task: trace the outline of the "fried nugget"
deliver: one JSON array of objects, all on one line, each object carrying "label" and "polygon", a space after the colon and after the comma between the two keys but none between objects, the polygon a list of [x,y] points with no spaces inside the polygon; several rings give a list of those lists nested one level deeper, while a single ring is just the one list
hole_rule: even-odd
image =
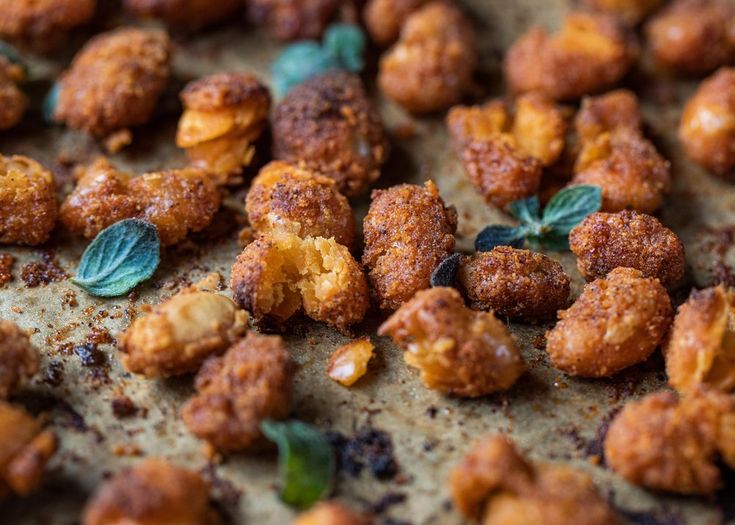
[{"label": "fried nugget", "polygon": [[255,23],[266,26],[271,33],[281,40],[312,39],[319,39],[327,26],[339,13],[341,6],[351,4],[340,0],[248,0],[247,5],[249,18]]},{"label": "fried nugget", "polygon": [[39,366],[39,354],[37,349],[31,344],[29,336],[14,323],[10,321],[0,320],[0,399],[5,399],[30,378],[38,372]]},{"label": "fried nugget", "polygon": [[380,170],[388,155],[389,145],[379,113],[368,97],[359,77],[343,71],[332,71],[320,76],[313,77],[293,88],[275,108],[272,121],[274,158],[296,164],[335,180],[340,191],[348,197],[365,192],[380,177]]},{"label": "fried nugget", "polygon": [[25,79],[25,74],[23,68],[20,64],[14,63],[0,53],[0,131],[12,128],[20,122],[28,105],[28,100],[24,93],[18,88],[18,83]]},{"label": "fried nugget", "polygon": [[442,110],[460,102],[461,98],[473,87],[473,74],[478,62],[474,31],[471,23],[462,11],[445,1],[440,0],[431,2],[410,14],[402,28],[398,42],[382,56],[379,66],[378,82],[382,90],[390,99],[412,113],[423,114]]},{"label": "fried nugget", "polygon": [[404,350],[404,358],[407,364],[420,370],[422,380],[427,388],[462,397],[477,397],[508,389],[513,385],[525,369],[524,361],[513,337],[505,326],[491,312],[476,312],[466,307],[460,293],[453,288],[440,287],[420,291],[379,327],[378,335],[389,336]]},{"label": "fried nugget", "polygon": [[411,14],[418,9],[429,2],[431,0],[369,0],[365,6],[363,13],[364,22],[372,40],[378,45],[384,47],[394,43],[399,37],[401,29]]},{"label": "fried nugget", "polygon": [[412,297],[416,292],[429,286],[431,274],[442,261],[454,252],[457,221],[456,210],[452,207],[446,207],[435,184],[429,180],[423,187],[409,184],[401,184],[385,190],[377,190],[372,193],[372,202],[363,224],[365,247],[362,260],[363,265],[369,269],[369,279],[381,309],[394,310]]},{"label": "fried nugget", "polygon": [[80,26],[87,24],[93,17],[97,4],[96,0],[0,0],[0,38],[41,51],[48,51],[65,36]]},{"label": "fried nugget", "polygon": [[637,96],[632,91],[625,89],[617,89],[598,96],[583,98],[580,109],[574,118],[574,126],[579,142],[583,143],[596,140],[599,136],[622,128],[643,133],[643,120]]},{"label": "fried nugget", "polygon": [[372,520],[362,514],[359,514],[339,503],[333,502],[319,502],[314,507],[307,511],[302,513],[293,521],[292,525],[372,525]]},{"label": "fried nugget", "polygon": [[346,387],[350,387],[362,377],[367,372],[368,364],[374,353],[374,347],[369,337],[363,337],[343,345],[338,348],[330,355],[327,365],[327,376]]},{"label": "fried nugget", "polygon": [[243,2],[239,0],[218,0],[214,2],[207,0],[124,0],[124,5],[127,10],[138,17],[145,19],[159,19],[171,26],[193,31],[221,22],[238,13],[243,8]]},{"label": "fried nugget", "polygon": [[605,12],[615,16],[624,22],[630,25],[635,25],[642,21],[645,17],[657,8],[662,2],[662,0],[584,0],[585,4],[592,9]]},{"label": "fried nugget", "polygon": [[231,451],[250,448],[263,440],[259,425],[263,419],[282,419],[288,416],[295,366],[283,341],[279,336],[267,336],[249,332],[247,337],[234,345],[221,357],[211,357],[204,365],[196,376],[195,385],[198,393],[183,406],[182,418],[189,430],[221,451]]}]

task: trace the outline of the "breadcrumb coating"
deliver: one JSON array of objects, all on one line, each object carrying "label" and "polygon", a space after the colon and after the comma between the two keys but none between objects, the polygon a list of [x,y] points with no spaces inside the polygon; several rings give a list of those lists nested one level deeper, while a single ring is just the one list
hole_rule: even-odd
[{"label": "breadcrumb coating", "polygon": [[194,31],[226,20],[232,16],[237,16],[243,7],[243,2],[239,0],[218,0],[214,2],[207,0],[124,0],[124,7],[138,17],[145,19],[159,19],[172,26]]},{"label": "breadcrumb coating", "polygon": [[0,0],[0,38],[41,51],[48,51],[67,35],[80,26],[87,24],[93,17],[97,4],[97,0]]},{"label": "breadcrumb coating", "polygon": [[374,522],[363,514],[359,514],[339,503],[333,502],[319,502],[309,510],[298,515],[291,525],[370,525]]},{"label": "breadcrumb coating", "polygon": [[580,109],[575,116],[574,126],[579,142],[583,143],[594,140],[605,133],[624,128],[643,133],[643,119],[636,94],[626,89],[617,89],[598,96],[583,97]]},{"label": "breadcrumb coating", "polygon": [[327,365],[327,375],[333,380],[347,387],[351,386],[367,373],[368,363],[373,355],[374,347],[369,338],[370,337],[363,337],[343,345],[338,348],[330,355]]},{"label": "breadcrumb coating", "polygon": [[401,29],[410,15],[431,0],[370,0],[366,3],[363,13],[364,22],[371,38],[377,45],[384,47],[394,43],[399,37]]},{"label": "breadcrumb coating", "polygon": [[6,399],[29,379],[39,371],[39,354],[37,349],[31,344],[29,336],[13,322],[0,319],[0,399]]},{"label": "breadcrumb coating", "polygon": [[249,18],[255,23],[266,26],[271,33],[281,40],[312,39],[319,39],[327,26],[338,15],[342,5],[352,3],[339,0],[250,0],[247,4]]},{"label": "breadcrumb coating", "polygon": [[624,22],[630,25],[636,25],[657,8],[662,2],[662,0],[584,0],[584,2],[589,8],[605,12],[615,16]]}]

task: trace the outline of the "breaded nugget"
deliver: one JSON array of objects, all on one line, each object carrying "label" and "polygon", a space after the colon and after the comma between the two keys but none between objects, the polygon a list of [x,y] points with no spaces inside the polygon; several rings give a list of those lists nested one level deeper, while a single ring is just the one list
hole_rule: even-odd
[{"label": "breaded nugget", "polygon": [[355,222],[349,202],[338,190],[334,180],[282,161],[273,161],[262,168],[257,177],[253,180],[246,199],[246,211],[250,225],[262,234],[278,230],[287,231],[303,237],[316,237],[333,238],[338,242],[348,247],[352,247],[355,237]]},{"label": "breaded nugget", "polygon": [[242,0],[218,0],[213,2],[209,0],[124,0],[124,6],[128,11],[141,18],[159,19],[172,26],[189,30],[197,30],[226,20],[232,16],[237,16],[244,6]]},{"label": "breaded nugget", "polygon": [[635,62],[639,54],[639,49],[634,35],[613,16],[600,13],[573,12],[568,14],[560,31],[551,36],[543,27],[535,26],[519,38],[507,52],[504,65],[506,81],[511,91],[515,93],[538,91],[555,100],[576,100],[584,95],[602,91],[615,85],[628,71]]},{"label": "breaded nugget", "polygon": [[365,246],[362,262],[369,271],[368,275],[380,308],[394,311],[417,292],[429,286],[431,274],[438,265],[454,251],[457,220],[456,209],[445,205],[435,184],[428,180],[423,187],[409,184],[401,184],[385,190],[377,190],[372,193],[372,202],[363,224]]},{"label": "breaded nugget", "polygon": [[313,77],[293,88],[275,108],[272,121],[274,158],[297,164],[336,180],[340,191],[348,197],[366,192],[379,177],[382,164],[387,160],[389,145],[378,111],[369,99],[359,77],[343,71],[332,71],[320,76]]},{"label": "breaded nugget", "polygon": [[28,335],[14,323],[10,321],[0,320],[0,399],[5,399],[30,378],[38,372],[39,366],[39,352],[31,343]]},{"label": "breaded nugget", "polygon": [[585,4],[592,9],[606,12],[615,16],[624,22],[631,25],[635,25],[640,22],[657,7],[662,3],[662,0],[584,0]]},{"label": "breaded nugget", "polygon": [[581,274],[589,281],[605,276],[616,267],[628,267],[640,270],[644,276],[658,279],[663,286],[670,287],[676,284],[682,279],[685,269],[685,256],[684,247],[677,235],[652,216],[634,211],[625,210],[617,213],[593,213],[586,218],[569,233],[570,248],[577,258],[577,266]]},{"label": "breaded nugget", "polygon": [[0,38],[37,49],[43,51],[49,50],[71,31],[89,22],[93,16],[96,8],[97,0],[0,0]]},{"label": "breaded nugget", "polygon": [[333,502],[319,502],[309,510],[298,515],[291,525],[370,525],[374,522],[363,514],[359,514],[339,503]]},{"label": "breaded nugget", "polygon": [[0,155],[0,244],[12,244],[37,245],[45,242],[54,228],[58,213],[58,203],[56,197],[56,189],[53,175],[39,163],[25,156],[16,155],[8,157]]},{"label": "breaded nugget", "polygon": [[492,250],[462,257],[457,277],[473,309],[492,310],[496,315],[523,320],[541,320],[556,316],[556,311],[567,306],[570,289],[570,282],[561,265],[556,261],[540,253],[503,246],[498,246]]},{"label": "breaded nugget", "polygon": [[451,473],[449,483],[455,508],[467,519],[480,521],[485,525],[618,525],[620,521],[605,499],[601,497],[588,474],[565,466],[548,463],[531,463],[523,458],[509,439],[503,436],[489,434],[478,440]]},{"label": "breaded nugget", "polygon": [[267,336],[249,332],[247,337],[231,347],[222,357],[211,357],[204,365],[196,376],[195,385],[198,393],[183,406],[182,418],[189,430],[199,437],[206,440],[220,451],[231,451],[250,448],[262,440],[260,424],[263,419],[284,419],[289,411],[295,366],[283,341],[279,336]]},{"label": "breaded nugget", "polygon": [[579,142],[583,143],[596,140],[599,136],[612,131],[623,128],[643,133],[643,120],[637,96],[632,91],[625,89],[617,89],[601,95],[583,98],[580,109],[577,113],[574,120],[574,126]]},{"label": "breaded nugget", "polygon": [[209,502],[209,486],[198,473],[175,465],[164,459],[156,458],[147,458],[142,460],[133,467],[122,470],[106,481],[102,483],[85,507],[83,515],[83,525],[168,525],[172,524],[187,525],[217,525],[220,521]]},{"label": "breaded nugget", "polygon": [[462,11],[445,1],[433,1],[410,14],[402,28],[398,42],[382,56],[379,66],[378,83],[385,94],[393,101],[412,113],[421,114],[443,110],[461,101],[462,97],[473,87],[473,74],[477,64],[477,52],[474,31],[471,23]]},{"label": "breaded nugget", "polygon": [[546,350],[554,366],[572,375],[588,377],[606,377],[647,359],[663,339],[672,321],[673,313],[670,300],[666,291],[656,279],[645,278],[639,270],[628,268],[615,268],[604,278],[598,279],[586,285],[581,295],[570,308],[559,313],[560,320],[553,329],[548,332]]},{"label": "breaded nugget", "polygon": [[191,163],[213,175],[218,183],[226,183],[234,176],[239,175],[243,167],[249,165],[255,153],[254,143],[266,127],[270,105],[270,95],[267,88],[253,75],[248,73],[219,73],[190,82],[179,95],[185,110],[179,121],[176,139],[177,146],[185,149]]},{"label": "breaded nugget", "polygon": [[404,350],[404,358],[407,364],[420,370],[422,380],[427,388],[462,397],[479,397],[510,388],[525,370],[524,361],[513,337],[505,326],[492,313],[473,311],[466,307],[460,293],[453,288],[439,287],[420,291],[379,327],[378,335],[389,336]]},{"label": "breaded nugget", "polygon": [[318,39],[332,20],[338,15],[341,6],[352,3],[339,0],[248,0],[247,5],[249,18],[256,24],[265,25],[271,33],[281,40],[312,39]]},{"label": "breaded nugget", "polygon": [[367,373],[368,364],[374,353],[374,347],[368,336],[352,341],[339,347],[330,355],[327,365],[327,375],[333,380],[347,387],[351,386],[363,376]]},{"label": "breaded nugget", "polygon": [[401,29],[408,18],[412,13],[431,0],[369,0],[365,6],[363,13],[364,21],[371,38],[377,45],[385,47],[395,42],[399,37]]},{"label": "breaded nugget", "polygon": [[20,122],[28,105],[28,100],[24,93],[18,88],[18,83],[25,79],[25,74],[22,66],[12,62],[0,53],[0,130],[4,130],[12,128]]}]

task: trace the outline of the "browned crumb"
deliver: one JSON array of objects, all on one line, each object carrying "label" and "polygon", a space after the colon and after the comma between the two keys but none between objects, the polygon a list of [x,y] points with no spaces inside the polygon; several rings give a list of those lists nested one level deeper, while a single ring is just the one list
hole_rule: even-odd
[{"label": "browned crumb", "polygon": [[276,37],[282,40],[309,39],[315,39],[320,37],[330,21],[336,17],[342,4],[350,4],[339,0],[251,0],[247,4],[250,19],[257,24],[265,25]]},{"label": "browned crumb", "polygon": [[13,280],[12,271],[15,262],[15,258],[11,254],[5,253],[0,253],[0,288],[4,287],[8,283]]},{"label": "browned crumb", "polygon": [[399,37],[402,28],[406,21],[412,13],[430,1],[431,0],[369,0],[366,4],[363,13],[365,24],[372,40],[380,46],[387,46],[395,42]]},{"label": "browned crumb", "polygon": [[352,341],[339,347],[330,355],[327,366],[327,375],[333,380],[347,387],[351,386],[363,376],[367,371],[368,363],[372,357],[374,348],[368,336]]},{"label": "browned crumb", "polygon": [[313,508],[298,515],[296,519],[292,522],[292,525],[370,525],[374,522],[370,518],[362,514],[357,513],[339,503],[326,501],[317,503]]},{"label": "browned crumb", "polygon": [[57,260],[52,252],[45,251],[40,254],[40,260],[28,263],[21,268],[21,278],[24,282],[26,287],[31,288],[49,284],[67,279],[69,276],[59,265]]},{"label": "browned crumb", "polygon": [[126,9],[140,18],[149,19],[159,19],[174,27],[194,31],[228,19],[228,17],[237,16],[242,7],[242,0],[220,0],[213,2],[206,0],[124,0],[124,5]]},{"label": "browned crumb", "polygon": [[94,16],[97,0],[0,0],[0,11],[3,15],[0,19],[0,38],[46,52],[57,44],[67,34],[78,27],[88,23]]},{"label": "browned crumb", "polygon": [[0,320],[0,399],[6,399],[30,378],[38,372],[39,366],[39,352],[31,343],[28,335],[14,323],[10,321]]}]

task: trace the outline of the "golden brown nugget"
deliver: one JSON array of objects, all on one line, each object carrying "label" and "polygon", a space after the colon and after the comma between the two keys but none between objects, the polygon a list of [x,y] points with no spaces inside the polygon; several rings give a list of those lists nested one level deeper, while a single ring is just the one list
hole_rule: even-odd
[{"label": "golden brown nugget", "polygon": [[0,18],[0,38],[43,51],[49,50],[65,36],[80,26],[87,24],[93,17],[97,4],[96,0],[0,0],[0,10],[3,14]]},{"label": "golden brown nugget", "polygon": [[22,66],[12,62],[0,54],[0,130],[4,130],[12,128],[20,122],[28,105],[28,100],[24,93],[19,89],[18,84],[25,79],[25,73]]},{"label": "golden brown nugget", "polygon": [[489,434],[477,441],[451,473],[449,483],[455,508],[467,519],[480,521],[485,525],[615,525],[621,523],[615,513],[597,490],[589,474],[565,466],[548,463],[531,463],[523,458],[509,439],[503,436]]},{"label": "golden brown nugget", "polygon": [[250,332],[247,337],[231,347],[223,356],[210,358],[196,375],[195,386],[198,393],[183,406],[182,418],[189,430],[221,451],[233,451],[253,447],[263,439],[259,426],[263,419],[284,419],[289,412],[295,366],[283,341],[279,336],[265,336]]},{"label": "golden brown nugget", "polygon": [[266,26],[273,35],[282,40],[313,39],[319,39],[327,26],[338,14],[342,5],[351,3],[338,0],[250,0],[247,4],[249,18],[255,23]]},{"label": "golden brown nugget", "polygon": [[175,465],[164,459],[156,458],[145,458],[131,468],[123,469],[101,485],[85,507],[82,520],[84,525],[217,525],[220,521],[209,502],[209,486],[198,473]]},{"label": "golden brown nugget", "polygon": [[662,0],[584,0],[584,4],[593,9],[605,12],[615,16],[627,24],[634,25],[639,23],[649,14],[662,3]]},{"label": "golden brown nugget", "polygon": [[291,525],[370,525],[374,522],[363,514],[359,514],[339,503],[333,502],[319,502],[309,510],[298,515]]},{"label": "golden brown nugget", "polygon": [[31,344],[29,336],[14,323],[10,321],[0,320],[0,399],[5,399],[20,387],[30,378],[38,372],[39,366],[39,354],[37,349]]},{"label": "golden brown nugget", "polygon": [[557,311],[567,306],[570,289],[570,282],[561,265],[556,261],[540,253],[504,246],[499,246],[489,251],[462,257],[457,277],[473,309],[490,310],[499,316],[529,321],[547,319],[555,316]]},{"label": "golden brown nugget", "polygon": [[170,63],[171,45],[167,34],[159,30],[124,27],[100,34],[90,39],[75,57],[70,67],[59,80],[58,102],[53,113],[54,120],[64,123],[71,128],[83,131],[96,137],[103,138],[123,129],[146,123],[154,111],[170,75]]},{"label": "golden brown nugget", "polygon": [[384,47],[394,43],[399,37],[401,29],[411,14],[418,9],[429,2],[431,0],[369,0],[365,6],[363,13],[364,22],[371,38],[378,45]]},{"label": "golden brown nugget", "polygon": [[600,135],[622,128],[643,133],[643,120],[637,96],[632,91],[625,89],[617,89],[598,96],[589,96],[583,98],[580,109],[577,113],[574,120],[574,126],[579,142],[583,143],[596,140]]},{"label": "golden brown nugget", "polygon": [[127,10],[138,17],[146,19],[159,19],[172,26],[193,31],[227,20],[231,16],[237,16],[243,7],[243,2],[239,0],[220,0],[213,2],[206,0],[124,0],[124,5]]},{"label": "golden brown nugget", "polygon": [[190,82],[179,95],[185,110],[179,121],[176,139],[177,146],[184,149],[192,165],[203,169],[214,176],[217,182],[226,183],[233,179],[236,183],[242,168],[250,164],[255,153],[254,143],[266,128],[270,106],[270,95],[267,88],[253,75],[248,73],[219,73]]},{"label": "golden brown nugget", "polygon": [[411,113],[422,114],[443,110],[461,101],[462,97],[473,87],[473,74],[477,64],[477,52],[474,31],[471,23],[462,11],[445,1],[432,1],[410,14],[402,28],[398,42],[382,56],[379,67],[378,82],[383,92],[393,101]]},{"label": "golden brown nugget", "polygon": [[8,157],[0,155],[0,244],[38,245],[46,242],[55,226],[58,213],[58,203],[56,197],[56,188],[53,175],[39,163],[25,156],[16,155]]},{"label": "golden brown nugget", "polygon": [[420,370],[422,380],[427,388],[462,397],[477,397],[508,389],[513,385],[525,369],[524,361],[513,337],[505,326],[491,312],[476,312],[466,307],[460,293],[453,288],[439,287],[420,291],[379,327],[378,334],[382,336],[390,336],[394,342],[404,350],[404,358],[407,364]]},{"label": "golden brown nugget", "polygon": [[368,363],[373,355],[374,347],[369,337],[363,337],[343,345],[336,349],[329,357],[327,367],[327,375],[333,380],[347,387],[351,386],[363,376],[367,373]]},{"label": "golden brown nugget", "polygon": [[372,202],[363,224],[365,246],[362,262],[369,271],[369,279],[381,309],[395,310],[419,291],[429,286],[432,272],[445,258],[453,253],[455,245],[454,235],[457,225],[456,209],[445,205],[435,184],[428,180],[424,186],[405,184],[394,186],[386,190],[377,190],[372,193]]},{"label": "golden brown nugget", "polygon": [[333,238],[341,244],[351,247],[355,239],[355,222],[351,207],[348,201],[338,190],[334,180],[282,161],[274,161],[264,166],[253,180],[246,199],[246,211],[250,225],[261,234],[279,230],[286,231],[302,237],[316,237]]},{"label": "golden brown nugget", "polygon": [[634,35],[613,16],[599,13],[571,12],[566,18],[559,32],[550,35],[543,27],[535,26],[519,38],[507,52],[504,64],[506,81],[511,91],[515,93],[538,91],[555,100],[576,100],[584,95],[600,92],[612,87],[621,80],[635,62],[639,54],[639,49]]},{"label": "golden brown nugget", "polygon": [[656,278],[665,287],[672,287],[681,280],[685,271],[685,253],[683,244],[675,233],[666,227],[655,217],[634,211],[625,210],[617,213],[593,213],[586,218],[569,233],[570,248],[577,258],[577,266],[581,274],[589,281],[606,276],[609,272],[618,267],[634,268],[641,271],[645,277]]},{"label": "golden brown nugget", "polygon": [[274,158],[296,164],[335,180],[340,191],[348,197],[366,192],[379,177],[381,167],[388,157],[389,145],[380,116],[376,108],[368,98],[360,78],[353,74],[341,71],[334,71],[312,78],[293,88],[275,108],[272,120]]},{"label": "golden brown nugget", "polygon": [[661,342],[671,324],[673,313],[669,297],[666,291],[657,279],[645,278],[639,270],[628,268],[616,268],[608,274],[606,278],[598,279],[586,285],[581,295],[570,308],[559,313],[560,320],[553,329],[548,332],[546,350],[554,366],[568,374],[587,377],[606,377],[647,359]]}]

